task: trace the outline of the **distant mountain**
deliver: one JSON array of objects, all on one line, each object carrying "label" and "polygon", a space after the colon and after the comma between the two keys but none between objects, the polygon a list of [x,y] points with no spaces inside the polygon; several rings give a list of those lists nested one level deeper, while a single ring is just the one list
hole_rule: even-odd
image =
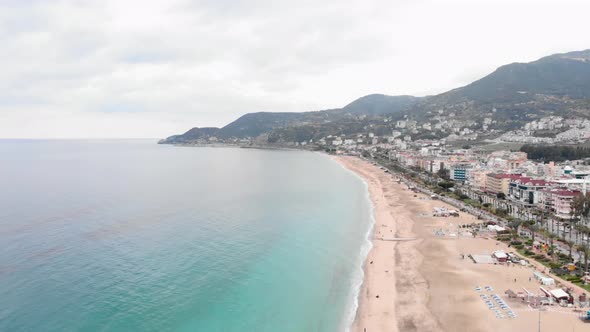
[{"label": "distant mountain", "polygon": [[551,55],[529,63],[514,63],[500,67],[492,73],[464,87],[449,91],[436,97],[447,98],[451,101],[470,100],[483,103],[521,102],[535,99],[535,95],[539,94],[578,99],[590,97],[590,50]]},{"label": "distant mountain", "polygon": [[209,137],[228,138],[256,137],[265,134],[270,141],[306,140],[332,134],[345,134],[366,129],[367,125],[376,131],[387,131],[388,126],[377,126],[366,119],[375,118],[388,118],[393,119],[407,117],[420,121],[429,121],[440,115],[442,110],[446,115],[452,113],[455,119],[466,121],[480,121],[483,117],[495,120],[497,130],[506,130],[517,127],[533,118],[548,115],[590,117],[590,50],[586,50],[548,56],[529,63],[514,63],[502,66],[490,74],[470,84],[438,95],[420,98],[411,96],[390,96],[379,94],[374,94],[362,97],[339,109],[303,113],[264,112],[247,114],[222,128],[193,128],[184,134],[169,137],[161,143],[184,143]]},{"label": "distant mountain", "polygon": [[496,121],[495,129],[502,131],[517,128],[533,119],[549,115],[589,117],[590,101],[590,50],[551,55],[529,63],[514,63],[500,67],[492,73],[468,85],[437,95],[425,98],[411,109],[410,114],[421,120],[433,119],[440,110],[454,114],[457,120],[470,120],[479,122],[484,118],[490,118]]},{"label": "distant mountain", "polygon": [[409,96],[391,96],[376,94],[359,98],[340,109],[335,109],[311,112],[265,112],[249,113],[244,115],[222,128],[193,128],[181,135],[175,135],[161,141],[161,143],[186,143],[201,139],[207,139],[211,137],[226,138],[237,138],[256,137],[262,134],[270,133],[277,128],[312,126],[342,121],[346,119],[353,120],[363,116],[376,116],[386,114],[392,114],[407,110],[417,102],[420,98]]},{"label": "distant mountain", "polygon": [[354,101],[342,108],[342,111],[354,114],[365,115],[379,115],[395,113],[402,111],[405,111],[416,104],[421,98],[417,97],[404,95],[400,96],[391,96],[380,94],[372,94],[360,98]]}]

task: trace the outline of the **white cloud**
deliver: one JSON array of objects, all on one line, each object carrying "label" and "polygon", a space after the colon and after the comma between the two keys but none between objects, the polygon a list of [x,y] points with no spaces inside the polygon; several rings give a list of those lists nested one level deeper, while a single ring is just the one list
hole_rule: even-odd
[{"label": "white cloud", "polygon": [[470,82],[509,62],[528,61],[553,53],[590,48],[585,35],[590,29],[590,21],[586,18],[590,5],[587,1],[500,0],[402,1],[381,0],[280,1],[265,0],[237,1],[89,1],[65,0],[56,2],[11,0],[0,2],[0,137],[162,137],[184,131],[193,126],[224,125],[243,113],[258,111],[303,111],[339,107],[362,95],[375,93],[424,95],[438,93]]}]

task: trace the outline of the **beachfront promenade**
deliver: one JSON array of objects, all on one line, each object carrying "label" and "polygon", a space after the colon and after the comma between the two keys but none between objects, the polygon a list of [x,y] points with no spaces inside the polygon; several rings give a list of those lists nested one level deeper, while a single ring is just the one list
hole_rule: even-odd
[{"label": "beachfront promenade", "polygon": [[[369,159],[361,157],[361,159],[374,163],[394,174],[405,184],[409,187],[415,188],[421,192],[428,195],[436,195],[438,199],[458,208],[473,215],[486,222],[492,222],[503,227],[510,227],[507,219],[493,214],[488,211],[480,209],[448,196],[443,196],[436,193],[425,186],[413,180],[404,174],[400,174],[386,165],[383,161],[375,158]],[[516,204],[517,208],[519,204],[506,200],[500,200],[495,197],[475,192],[468,188],[457,183],[457,188],[472,198],[483,198],[484,202],[489,202],[494,206],[506,208],[509,204]],[[541,243],[553,243],[555,250],[563,254],[569,255],[570,251],[568,247],[560,242],[547,239],[542,233],[537,231],[534,238]],[[564,231],[560,231],[560,227],[548,227],[554,224],[547,222],[546,228],[540,223],[537,224],[558,239],[564,236]],[[575,228],[568,232],[568,240],[577,245],[586,244],[587,241],[581,236],[577,236]],[[418,173],[417,175],[424,183],[428,183],[432,181],[432,176]],[[575,263],[583,260],[582,255],[576,251],[572,251],[571,255]],[[527,237],[531,237],[531,231],[522,226],[519,233],[526,234]],[[526,217],[531,220],[534,216],[529,209],[521,215]],[[415,173],[414,171],[395,163],[396,166],[408,172]],[[387,162],[392,162],[388,159]]]}]

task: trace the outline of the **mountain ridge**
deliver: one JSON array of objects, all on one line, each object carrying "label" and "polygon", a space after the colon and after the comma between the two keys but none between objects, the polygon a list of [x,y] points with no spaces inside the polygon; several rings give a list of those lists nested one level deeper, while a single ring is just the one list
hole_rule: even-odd
[{"label": "mountain ridge", "polygon": [[553,54],[528,63],[517,62],[501,66],[489,74],[471,83],[434,96],[418,97],[406,95],[392,96],[381,94],[371,94],[358,98],[341,108],[309,112],[259,112],[245,114],[222,128],[193,128],[181,135],[171,136],[160,143],[188,143],[195,140],[214,137],[225,139],[234,138],[239,139],[266,136],[270,137],[269,142],[293,139],[312,139],[321,134],[331,134],[348,133],[346,126],[351,126],[358,129],[371,124],[369,120],[378,118],[395,120],[409,117],[421,121],[429,121],[441,110],[455,114],[458,119],[480,120],[487,116],[495,117],[502,125],[498,126],[498,130],[504,130],[520,124],[528,118],[556,113],[566,115],[573,113],[585,116],[590,116],[585,111],[590,105],[590,49],[586,50]]}]

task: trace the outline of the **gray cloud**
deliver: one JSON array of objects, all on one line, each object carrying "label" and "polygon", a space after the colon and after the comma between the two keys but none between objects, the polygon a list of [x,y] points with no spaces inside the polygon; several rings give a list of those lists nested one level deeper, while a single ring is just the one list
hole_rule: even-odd
[{"label": "gray cloud", "polygon": [[[587,48],[583,34],[590,26],[584,15],[590,8],[584,1],[566,1],[558,8],[550,1],[523,0],[517,4],[509,0],[481,1],[452,0],[442,3],[435,1],[348,0],[302,1],[265,0],[237,1],[220,0],[192,1],[96,1],[66,0],[58,1],[0,1],[0,137],[160,137],[183,131],[193,126],[223,125],[241,114],[257,111],[303,111],[337,107],[367,93],[410,94],[422,95],[440,92],[464,84],[506,62],[531,60],[553,52]],[[537,10],[534,16],[529,15],[531,6]]]}]

